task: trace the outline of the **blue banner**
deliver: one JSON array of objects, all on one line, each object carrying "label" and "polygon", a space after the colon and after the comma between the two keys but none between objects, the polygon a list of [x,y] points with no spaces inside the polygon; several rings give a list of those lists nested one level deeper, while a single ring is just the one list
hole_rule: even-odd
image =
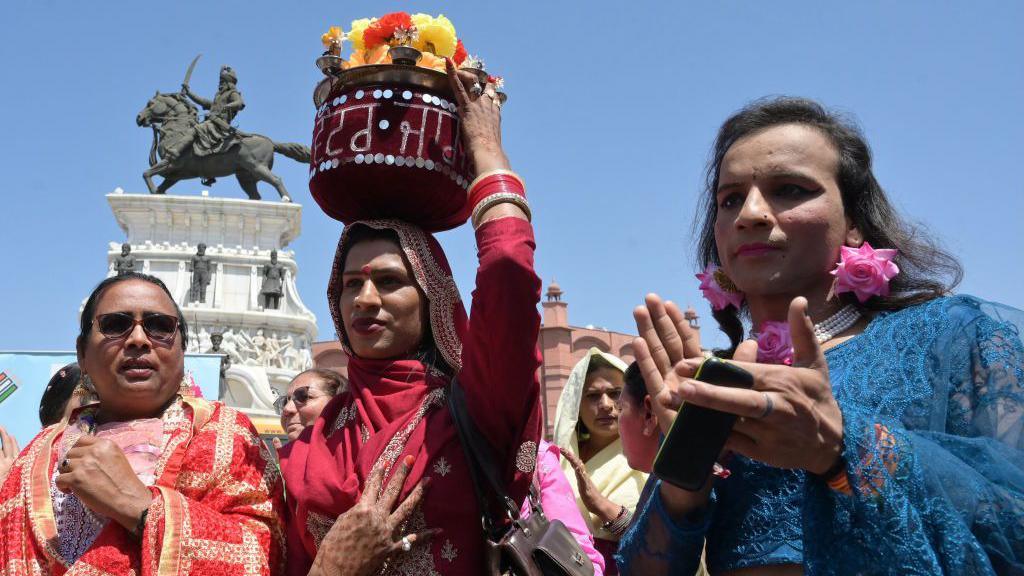
[{"label": "blue banner", "polygon": [[[0,352],[0,425],[15,437],[22,449],[40,431],[39,410],[39,401],[51,377],[62,367],[77,360],[75,352]],[[218,399],[221,355],[193,354],[185,354],[186,378],[191,377],[207,399]]]}]

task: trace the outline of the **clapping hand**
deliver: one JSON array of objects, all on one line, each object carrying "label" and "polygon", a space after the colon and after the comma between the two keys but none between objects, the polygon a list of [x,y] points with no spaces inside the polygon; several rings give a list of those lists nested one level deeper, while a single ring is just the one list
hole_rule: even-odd
[{"label": "clapping hand", "polygon": [[634,317],[638,330],[639,337],[634,340],[633,344],[639,369],[644,378],[662,433],[667,435],[675,419],[679,405],[675,373],[672,367],[687,359],[704,359],[698,332],[690,327],[681,310],[672,302],[663,303],[660,297],[650,293],[645,299],[645,305],[634,308]]},{"label": "clapping hand", "polygon": [[641,368],[661,421],[663,415],[670,423],[683,401],[739,416],[726,445],[726,449],[779,468],[802,469],[820,475],[832,468],[840,457],[843,444],[843,420],[841,411],[832,393],[827,365],[822,350],[813,333],[813,324],[806,314],[807,300],[801,297],[793,300],[789,309],[788,318],[794,350],[793,366],[756,364],[756,344],[749,340],[739,347],[734,356],[734,362],[754,375],[754,387],[748,390],[711,385],[691,379],[702,361],[694,359],[676,363],[671,371],[664,372],[651,360],[646,341],[637,343],[638,362],[644,357]]}]

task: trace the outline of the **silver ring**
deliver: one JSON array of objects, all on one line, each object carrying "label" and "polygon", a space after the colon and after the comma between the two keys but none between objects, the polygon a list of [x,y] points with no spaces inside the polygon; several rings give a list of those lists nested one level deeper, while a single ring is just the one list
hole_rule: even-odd
[{"label": "silver ring", "polygon": [[69,462],[68,458],[65,457],[61,462],[58,468],[63,471],[66,472],[70,471],[69,468]]},{"label": "silver ring", "polygon": [[412,543],[408,536],[404,536],[401,540],[401,547],[402,551],[406,552],[410,551],[412,547]]},{"label": "silver ring", "polygon": [[483,92],[483,87],[478,81],[472,85],[470,89],[470,93],[477,97],[479,97]]},{"label": "silver ring", "polygon": [[770,396],[767,392],[763,392],[765,400],[765,407],[763,413],[758,417],[762,419],[765,418],[771,414],[774,409],[774,405],[773,401]]}]

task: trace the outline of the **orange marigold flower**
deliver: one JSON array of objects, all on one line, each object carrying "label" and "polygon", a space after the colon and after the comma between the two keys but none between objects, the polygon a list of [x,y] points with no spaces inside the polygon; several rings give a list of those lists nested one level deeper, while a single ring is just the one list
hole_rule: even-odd
[{"label": "orange marigold flower", "polygon": [[421,58],[418,63],[418,66],[435,70],[442,72],[446,72],[445,63],[445,59],[437,56],[429,52],[423,52]]},{"label": "orange marigold flower", "polygon": [[364,44],[367,49],[371,49],[381,45],[390,44],[395,38],[397,32],[401,30],[407,33],[415,29],[411,16],[405,12],[395,12],[383,16],[371,25],[365,30],[363,38]]},{"label": "orange marigold flower", "polygon": [[354,52],[349,59],[348,63],[350,67],[355,67],[367,65],[382,64],[390,64],[391,62],[387,45],[380,45],[375,48]]},{"label": "orange marigold flower", "polygon": [[468,56],[468,53],[460,38],[457,42],[456,48],[453,58],[452,56],[453,61],[457,66],[461,66]]}]

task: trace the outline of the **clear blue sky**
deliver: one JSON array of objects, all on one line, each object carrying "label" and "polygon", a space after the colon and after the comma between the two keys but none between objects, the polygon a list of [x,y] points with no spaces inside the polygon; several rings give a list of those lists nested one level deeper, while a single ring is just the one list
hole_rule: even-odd
[{"label": "clear blue sky", "polygon": [[[4,80],[0,95],[3,238],[8,249],[0,298],[0,349],[71,349],[80,302],[105,272],[107,243],[124,239],[103,196],[117,187],[141,194],[151,133],[134,125],[134,117],[155,90],[176,91],[191,58],[203,54],[191,84],[198,94],[212,95],[221,63],[235,67],[247,105],[237,120],[242,128],[285,141],[308,142],[312,128],[311,91],[320,74],[312,63],[321,50],[318,37],[329,26],[397,9],[448,14],[469,48],[507,79],[506,145],[514,166],[527,179],[538,238],[537,267],[546,284],[554,276],[566,292],[571,322],[632,331],[631,309],[650,290],[709,311],[695,288],[690,229],[708,150],[720,121],[749,100],[774,93],[809,96],[855,115],[875,148],[877,175],[905,215],[929,228],[966,266],[961,290],[1024,308],[1024,278],[1020,220],[1024,215],[1024,186],[1019,173],[1024,155],[1024,4],[1016,2],[711,2],[382,2],[5,2],[0,9],[0,58]],[[340,224],[320,213],[305,187],[305,167],[280,157],[275,167],[305,209],[302,235],[291,247],[297,252],[299,291],[318,317],[321,339],[333,338],[324,291]],[[465,297],[471,291],[475,258],[470,230],[463,228],[442,237]],[[226,178],[211,189],[215,196],[242,197],[235,181]],[[177,184],[175,194],[198,194],[199,182]]]}]

